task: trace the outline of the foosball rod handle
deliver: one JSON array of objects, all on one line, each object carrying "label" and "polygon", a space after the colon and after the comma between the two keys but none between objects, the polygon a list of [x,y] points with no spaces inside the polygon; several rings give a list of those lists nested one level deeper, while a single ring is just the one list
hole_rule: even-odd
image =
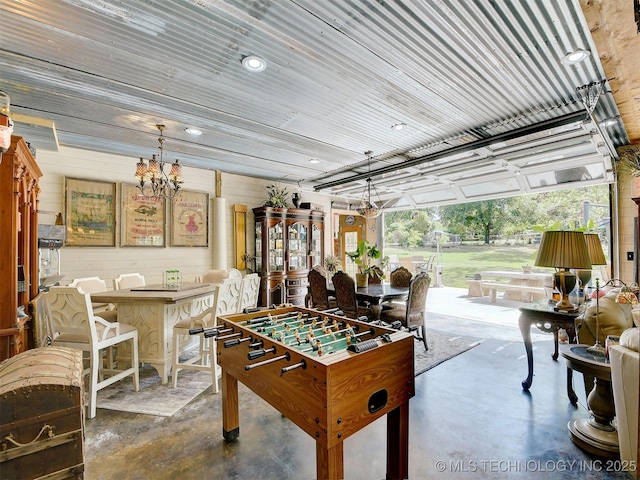
[{"label": "foosball rod handle", "polygon": [[300,362],[286,367],[282,368],[281,372],[281,376],[288,372],[295,369],[299,368],[306,369],[306,362],[303,358]]},{"label": "foosball rod handle", "polygon": [[240,344],[241,343],[248,341],[252,341],[254,339],[250,336],[247,337],[234,339],[225,340],[223,344],[225,348],[229,348]]},{"label": "foosball rod handle", "polygon": [[289,361],[290,359],[290,354],[291,353],[287,352],[285,354],[258,362],[253,364],[247,365],[245,366],[245,370],[248,370],[262,366],[282,360],[286,360]]},{"label": "foosball rod handle", "polygon": [[249,352],[248,355],[248,359],[250,360],[254,360],[263,356],[267,354],[268,353],[275,353],[277,348],[273,347],[272,348],[266,349],[254,350]]},{"label": "foosball rod handle", "polygon": [[189,329],[189,334],[192,335],[197,335],[202,333],[209,334],[209,336],[216,336],[219,332],[219,328],[217,327],[211,327],[205,328],[199,327],[201,328],[195,328]]}]

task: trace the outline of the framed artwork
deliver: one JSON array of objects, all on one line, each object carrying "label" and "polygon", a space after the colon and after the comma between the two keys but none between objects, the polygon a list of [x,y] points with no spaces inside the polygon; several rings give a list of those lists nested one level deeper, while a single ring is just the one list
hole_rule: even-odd
[{"label": "framed artwork", "polygon": [[122,183],[121,187],[122,197],[122,213],[121,246],[164,247],[166,242],[166,200],[147,198],[141,195],[139,190],[135,185]]},{"label": "framed artwork", "polygon": [[65,204],[66,246],[75,246],[115,247],[115,213],[116,187],[115,183],[92,180],[69,178],[65,176]]},{"label": "framed artwork", "polygon": [[209,229],[208,225],[209,213],[209,196],[207,193],[186,191],[182,190],[178,196],[173,200],[171,208],[171,246],[208,247],[208,235]]}]

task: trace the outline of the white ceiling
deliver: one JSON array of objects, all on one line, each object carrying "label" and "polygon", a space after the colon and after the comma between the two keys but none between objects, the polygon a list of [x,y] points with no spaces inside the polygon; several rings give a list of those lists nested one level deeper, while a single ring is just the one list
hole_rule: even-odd
[{"label": "white ceiling", "polygon": [[[42,150],[60,145],[132,156],[132,175],[136,158],[156,153],[157,124],[166,124],[167,158],[187,165],[293,183],[305,189],[329,193],[348,202],[360,200],[370,170],[379,199],[393,210],[537,192],[562,187],[611,182],[614,149],[630,141],[579,2],[572,0],[284,0],[276,1],[214,0],[165,0],[152,3],[142,0],[42,0],[37,2],[0,0],[1,23],[12,27],[3,37],[0,52],[0,88],[10,95],[17,133]],[[266,71],[251,74],[241,67],[242,57],[254,54],[267,60]],[[559,62],[565,54],[580,47],[593,53],[586,62],[569,67]],[[183,132],[188,125],[200,128],[204,135],[195,138]],[[584,103],[589,97],[593,112],[588,116]],[[400,131],[390,128],[399,122],[407,126]],[[613,120],[611,127],[600,126],[604,120]],[[630,1],[629,20],[633,26],[633,10]]]}]

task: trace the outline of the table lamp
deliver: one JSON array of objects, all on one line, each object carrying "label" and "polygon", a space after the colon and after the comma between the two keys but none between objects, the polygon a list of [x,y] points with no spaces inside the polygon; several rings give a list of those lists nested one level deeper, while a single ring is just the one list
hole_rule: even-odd
[{"label": "table lamp", "polygon": [[585,270],[591,270],[591,262],[584,233],[578,231],[545,231],[542,236],[540,247],[537,254],[535,266],[552,267],[557,269],[554,275],[554,285],[561,293],[561,298],[555,306],[555,310],[570,311],[575,311],[576,307],[568,300],[569,293],[575,288],[577,277],[570,269]]},{"label": "table lamp", "polygon": [[[584,234],[585,239],[587,244],[587,248],[592,266],[597,265],[606,265],[607,262],[604,254],[599,236],[596,234]],[[580,281],[579,288],[583,291],[590,282],[592,275],[592,271],[591,268],[586,270],[581,269],[577,269],[576,272]]]}]

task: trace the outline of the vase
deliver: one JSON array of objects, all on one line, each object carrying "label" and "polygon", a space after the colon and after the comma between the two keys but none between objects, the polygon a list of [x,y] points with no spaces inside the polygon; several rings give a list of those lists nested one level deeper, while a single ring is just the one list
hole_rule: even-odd
[{"label": "vase", "polygon": [[367,287],[368,285],[368,274],[366,274],[356,273],[355,275],[356,285],[358,288],[363,287]]},{"label": "vase", "polygon": [[292,202],[295,207],[298,208],[300,203],[301,198],[299,194],[297,193],[293,193],[292,196]]}]

